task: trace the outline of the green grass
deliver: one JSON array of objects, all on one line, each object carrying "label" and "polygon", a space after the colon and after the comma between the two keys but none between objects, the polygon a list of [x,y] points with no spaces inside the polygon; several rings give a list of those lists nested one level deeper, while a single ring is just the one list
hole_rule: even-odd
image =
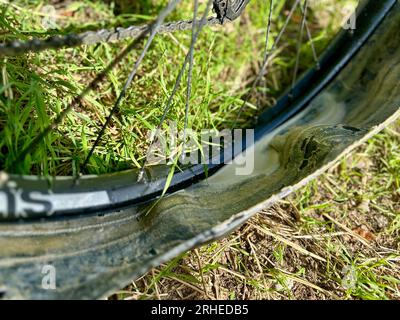
[{"label": "green grass", "polygon": [[[85,97],[83,107],[73,109],[59,127],[51,132],[23,162],[20,168],[14,168],[15,159],[21,150],[53,120],[89,82],[99,72],[130,42],[124,40],[120,43],[30,54],[1,60],[0,103],[0,168],[10,171],[17,169],[19,173],[45,175],[70,175],[78,172],[126,79],[140,51],[133,52],[110,73],[99,89]],[[196,45],[192,95],[190,103],[189,128],[198,131],[203,128],[212,129],[230,128],[235,121],[243,99],[258,70],[262,56],[265,33],[265,15],[268,9],[265,1],[252,1],[247,11],[240,20],[224,28],[216,27],[205,29]],[[86,169],[86,173],[97,174],[112,172],[142,166],[149,142],[148,133],[157,126],[167,99],[190,43],[191,32],[158,36],[142,66],[136,79]],[[59,30],[47,30],[43,28],[43,5],[48,2],[37,0],[17,0],[8,5],[6,0],[1,0],[0,40],[25,39],[60,32],[77,32],[94,29],[145,23],[152,19],[166,1],[158,1],[156,6],[147,1],[116,1],[124,14],[116,15],[114,1],[73,1],[64,8],[58,9],[56,22]],[[250,126],[255,116],[265,108],[270,106],[291,81],[296,49],[298,27],[301,17],[298,11],[278,50],[278,54],[271,64],[267,81],[267,92],[255,94],[242,113],[238,126]],[[320,53],[338,28],[338,18],[331,6],[313,10],[310,25],[317,48]],[[184,126],[185,85],[181,85],[162,130],[167,130],[170,122],[176,122],[178,130],[182,131]],[[274,22],[270,42],[275,38],[287,15],[283,0],[275,1]],[[186,0],[169,19],[191,19],[192,3]],[[312,65],[313,61],[309,45],[305,43],[302,50],[301,71]],[[328,25],[320,27],[320,12],[325,14],[324,21],[332,21]],[[347,0],[336,1],[336,5],[351,2]]]}]

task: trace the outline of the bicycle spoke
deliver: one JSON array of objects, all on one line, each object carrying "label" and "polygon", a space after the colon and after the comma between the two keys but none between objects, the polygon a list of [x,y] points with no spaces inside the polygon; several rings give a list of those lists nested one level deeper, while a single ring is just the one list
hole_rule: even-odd
[{"label": "bicycle spoke", "polygon": [[[267,27],[265,43],[263,58],[263,62],[262,65],[264,65],[266,60],[268,59],[269,53],[269,47],[268,49],[269,43],[269,39],[271,31],[272,20],[273,6],[273,0],[270,0],[269,4],[270,6],[269,14],[268,16]],[[263,76],[265,76],[264,74]]]},{"label": "bicycle spoke", "polygon": [[[192,30],[191,46],[189,50],[189,67],[187,83],[186,99],[185,110],[184,128],[183,135],[183,141],[181,158],[181,162],[183,162],[185,158],[186,138],[187,129],[188,125],[189,110],[190,106],[190,101],[192,85],[193,64],[194,58],[194,45],[195,41],[196,23],[193,23]],[[197,17],[198,7],[198,0],[194,0],[194,10],[193,21],[196,21]]]},{"label": "bicycle spoke", "polygon": [[290,95],[291,97],[296,83],[299,67],[300,58],[302,46],[304,31],[306,23],[307,14],[308,8],[308,0],[304,0],[304,8],[302,11],[302,17],[297,44],[297,50],[295,63],[295,67],[294,69],[292,82]]},{"label": "bicycle spoke", "polygon": [[300,0],[296,0],[296,1],[293,5],[285,21],[284,25],[280,31],[274,43],[273,47],[270,52],[276,51],[275,50],[279,44],[283,35],[287,28],[292,17],[300,2]]},{"label": "bicycle spoke", "polygon": [[118,111],[119,107],[125,96],[128,89],[133,81],[142,62],[150,47],[159,28],[162,24],[171,11],[176,7],[180,0],[171,0],[167,6],[160,14],[156,20],[151,28],[151,32],[148,39],[146,44],[127,79],[127,80],[110,113],[97,136],[96,140],[84,162],[82,166],[82,170],[84,170],[88,164],[94,152],[101,140],[104,134],[106,129],[109,125],[111,121],[114,114]]},{"label": "bicycle spoke", "polygon": [[102,72],[98,74],[92,82],[76,97],[72,101],[67,108],[62,111],[53,121],[53,123],[48,126],[31,141],[21,152],[16,158],[14,165],[14,169],[23,161],[25,157],[35,149],[39,143],[49,135],[51,131],[56,129],[62,122],[71,110],[77,107],[79,107],[86,111],[86,109],[82,103],[83,99],[103,81],[107,74],[125,58],[145,37],[148,33],[150,29],[147,29],[137,38],[129,45],[124,49],[122,53],[117,56]]},{"label": "bicycle spoke", "polygon": [[191,55],[193,55],[194,46],[203,27],[206,23],[207,17],[213,3],[213,0],[209,0],[205,11],[201,19],[200,23],[196,32],[192,38],[190,49],[186,56],[182,66],[176,80],[172,91],[168,99],[164,109],[163,114],[155,131],[155,133],[150,142],[149,147],[147,150],[144,163],[141,169],[138,177],[138,181],[142,181],[144,177],[144,172],[151,150],[153,144],[155,139],[158,135],[160,130],[172,105],[173,100],[180,85],[182,78],[190,59]]},{"label": "bicycle spoke", "polygon": [[[245,106],[250,98],[252,93],[258,84],[262,77],[266,76],[267,67],[271,57],[271,53],[275,51],[278,46],[283,35],[286,30],[293,15],[301,0],[296,0],[291,9],[284,24],[279,33],[272,46],[271,50],[269,50],[264,58],[262,66],[260,71],[257,75],[255,80],[253,81],[252,85],[243,102],[239,110],[235,121],[232,127],[235,127],[242,113]],[[272,7],[271,6],[269,15],[268,24],[269,24],[271,20]],[[265,45],[268,47],[268,44]]]},{"label": "bicycle spoke", "polygon": [[[308,23],[306,19],[305,24],[305,25],[308,41],[309,41],[312,52],[313,57],[315,64],[316,69],[319,70],[320,68],[320,64],[319,60],[315,46],[313,37],[312,36],[311,31]],[[304,8],[301,6],[300,6],[303,14]]]}]

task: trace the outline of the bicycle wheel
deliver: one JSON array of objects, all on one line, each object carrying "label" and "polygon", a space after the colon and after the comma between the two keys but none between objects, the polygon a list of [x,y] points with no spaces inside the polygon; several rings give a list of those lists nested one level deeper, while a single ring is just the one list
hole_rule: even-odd
[{"label": "bicycle wheel", "polygon": [[[29,176],[2,173],[0,194],[2,198],[0,233],[0,281],[5,298],[25,297],[38,298],[97,298],[121,286],[150,268],[188,249],[221,236],[238,226],[258,210],[285,196],[318,175],[338,158],[381,129],[397,116],[400,97],[399,84],[399,39],[395,36],[399,25],[400,11],[396,1],[364,1],[359,5],[356,29],[341,32],[316,65],[297,81],[299,53],[296,58],[294,77],[289,89],[273,107],[260,114],[254,127],[254,142],[242,143],[247,137],[240,136],[231,143],[227,162],[225,149],[215,155],[206,163],[185,167],[171,175],[171,169],[166,166],[126,171],[98,176],[77,175],[70,177]],[[99,131],[97,138],[79,170],[84,171],[136,73],[157,31],[192,29],[191,44],[171,95],[167,99],[158,129],[162,124],[186,67],[193,68],[194,45],[201,31],[208,24],[217,24],[236,19],[245,9],[249,1],[210,1],[204,15],[196,23],[186,22],[162,24],[179,1],[170,1],[153,23],[148,26],[63,37],[55,37],[42,41],[14,42],[0,45],[0,55],[11,55],[23,52],[82,45],[100,41],[131,37],[137,37],[110,65],[115,65],[144,39],[148,38],[118,99]],[[46,127],[18,153],[12,166],[18,172],[18,166],[34,149],[67,115],[107,73],[103,72]],[[290,8],[283,30],[297,8],[301,13],[299,40],[309,33],[307,22],[307,2],[295,1]],[[283,32],[279,32],[274,44],[266,47],[259,72],[250,87],[250,93],[263,80],[270,57]],[[57,290],[47,290],[42,287],[43,266],[53,266],[56,271]],[[236,174],[247,166],[240,162],[252,164],[250,173]],[[213,4],[217,16],[208,18],[207,12]],[[266,27],[269,34],[272,14],[269,14]],[[243,111],[244,104],[239,106],[235,120]],[[186,80],[190,89],[190,75]],[[167,192],[171,195],[158,198]]]}]

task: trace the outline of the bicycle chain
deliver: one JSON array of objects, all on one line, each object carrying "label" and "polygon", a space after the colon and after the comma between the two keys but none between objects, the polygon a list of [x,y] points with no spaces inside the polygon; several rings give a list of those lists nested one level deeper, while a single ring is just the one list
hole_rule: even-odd
[{"label": "bicycle chain", "polygon": [[[37,52],[49,49],[71,48],[83,45],[91,45],[103,42],[107,43],[129,38],[136,38],[153,26],[150,24],[139,26],[132,26],[125,28],[118,28],[111,30],[104,29],[96,31],[90,31],[79,34],[70,34],[63,36],[52,36],[46,39],[36,39],[25,41],[17,40],[0,44],[0,56],[13,56],[23,54],[29,52]],[[214,0],[213,7],[216,16],[208,18],[205,24],[206,26],[217,25],[223,25],[228,21],[232,21],[238,18],[242,13],[250,0]],[[163,24],[158,28],[157,33],[170,33],[178,31],[191,30],[193,25],[193,20],[180,20]],[[200,24],[200,19],[195,22]]]}]

